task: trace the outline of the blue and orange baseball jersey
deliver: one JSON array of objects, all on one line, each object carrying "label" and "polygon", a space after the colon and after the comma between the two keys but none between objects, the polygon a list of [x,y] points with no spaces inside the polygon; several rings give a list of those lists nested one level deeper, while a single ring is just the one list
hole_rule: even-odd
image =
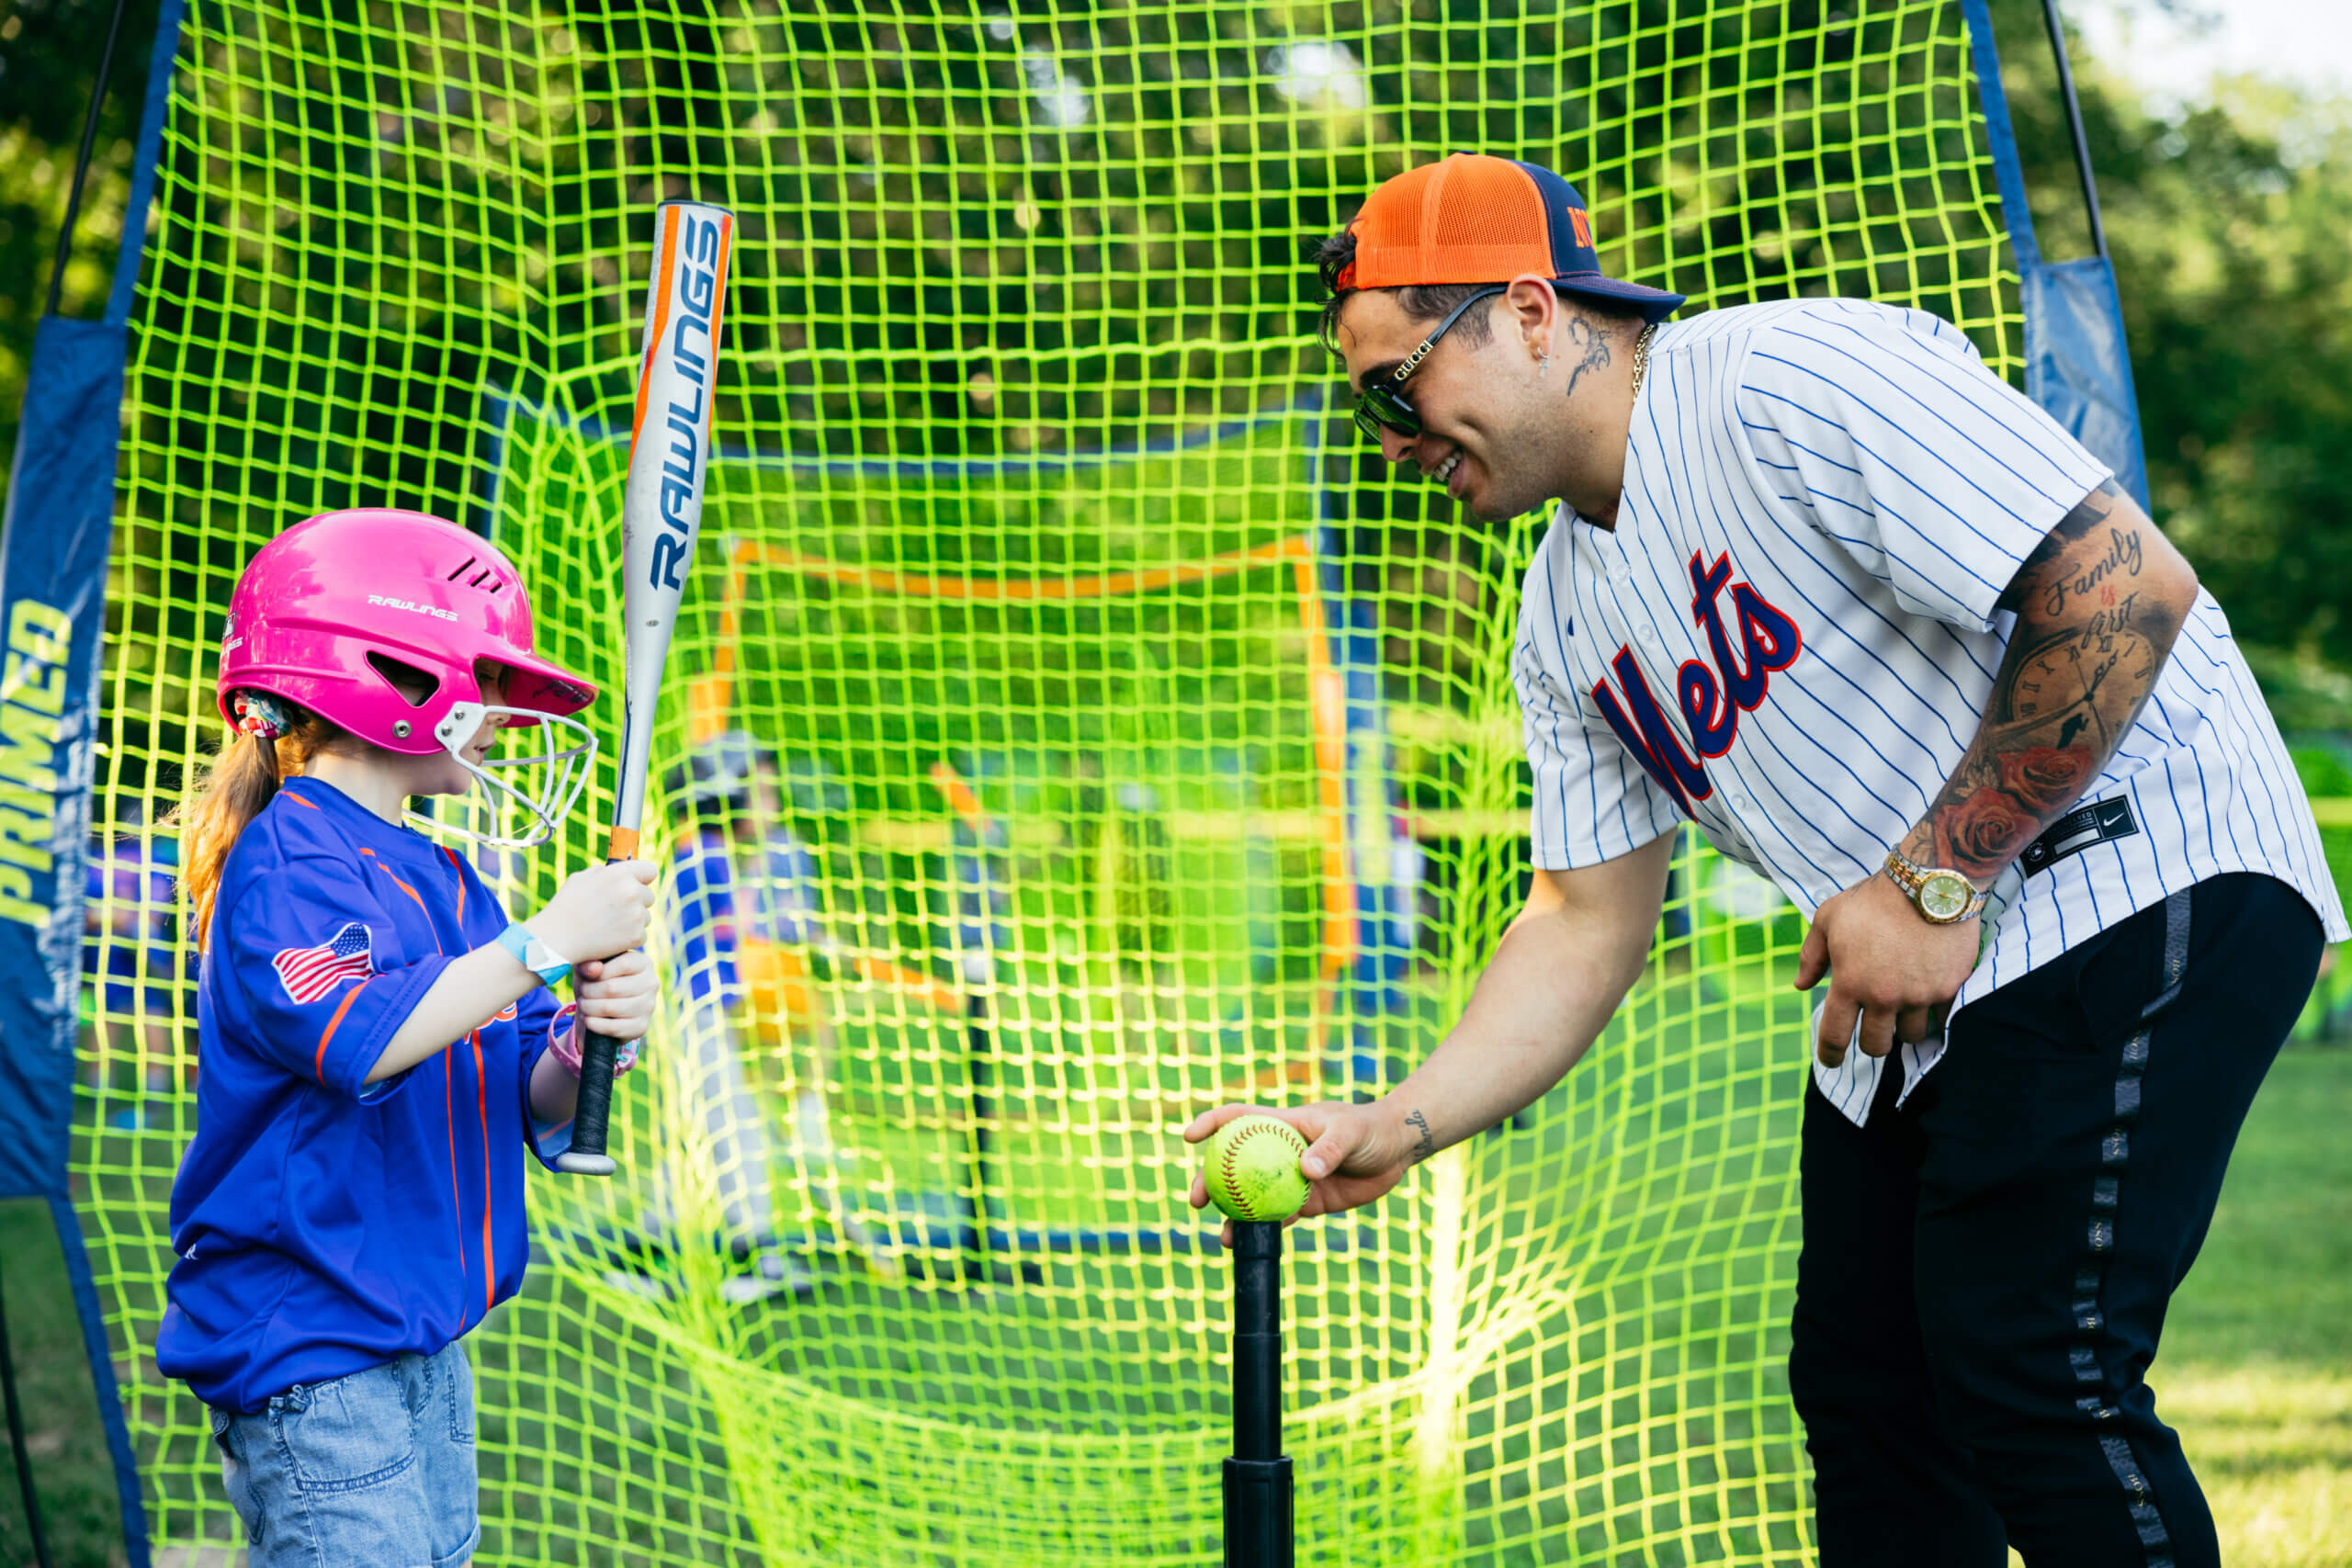
[{"label": "blue and orange baseball jersey", "polygon": [[199,1066],[197,1132],[183,1159],[170,1206],[175,1264],[158,1341],[158,1365],[212,1404],[250,1414],[292,1385],[334,1379],[409,1352],[435,1353],[519,1288],[527,1255],[524,1188],[526,1149],[548,1162],[569,1145],[569,1124],[534,1125],[527,1086],[539,1055],[571,1015],[544,987],[411,1069],[372,1085],[365,1081],[394,1033],[452,960],[497,938],[509,918],[465,860],[413,830],[385,822],[319,780],[292,780],[243,833],[224,867],[198,982]]},{"label": "blue and orange baseball jersey", "polygon": [[809,848],[784,829],[774,829],[756,848],[755,872],[748,876],[738,871],[737,857],[743,847],[721,827],[707,825],[684,837],[671,864],[668,906],[679,972],[688,997],[697,1005],[713,1002],[730,1009],[741,1002],[747,982],[740,968],[745,948],[753,942],[788,948],[821,942],[825,935],[818,908],[820,872]]},{"label": "blue and orange baseball jersey", "polygon": [[[2110,472],[2038,407],[1985,367],[1965,335],[1929,313],[1833,299],[1724,309],[1657,329],[1631,424],[1622,502],[1612,530],[1561,508],[1527,575],[1513,665],[1532,773],[1534,864],[1575,869],[1628,852],[1690,820],[1722,853],[1772,880],[1809,919],[1827,898],[1873,874],[1956,767],[1980,724],[2016,618],[1996,604],[2022,562]],[[1995,885],[1990,939],[1952,1011],[2170,894],[2227,871],[2265,872],[2301,890],[2335,941],[2351,935],[2295,772],[2219,604],[2201,591],[2138,721],[2095,779],[2047,782],[2081,790],[2078,805]],[[1866,1115],[1883,1061],[1853,1050],[1839,1067],[1815,1066],[1824,1094],[1858,1123]],[[1941,1047],[1904,1045],[1907,1092]]]}]

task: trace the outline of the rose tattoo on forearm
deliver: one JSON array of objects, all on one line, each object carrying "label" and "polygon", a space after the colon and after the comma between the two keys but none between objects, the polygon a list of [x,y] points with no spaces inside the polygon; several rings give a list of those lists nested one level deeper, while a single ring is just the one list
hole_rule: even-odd
[{"label": "rose tattoo on forearm", "polygon": [[2099,772],[2138,716],[2194,599],[2193,581],[2187,593],[2144,580],[2151,525],[2109,479],[2058,524],[2020,568],[1998,603],[2018,618],[1980,729],[1956,771],[1899,847],[1915,863],[1949,866],[1984,886],[2071,807]]}]

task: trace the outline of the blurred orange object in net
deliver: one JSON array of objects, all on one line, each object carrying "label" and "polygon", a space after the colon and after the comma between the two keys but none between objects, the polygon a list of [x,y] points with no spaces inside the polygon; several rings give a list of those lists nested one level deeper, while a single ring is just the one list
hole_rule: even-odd
[{"label": "blurred orange object in net", "polygon": [[740,942],[735,959],[737,977],[754,1021],[761,1023],[781,1021],[802,1025],[816,1019],[818,1000],[808,959],[801,952],[756,937]]}]

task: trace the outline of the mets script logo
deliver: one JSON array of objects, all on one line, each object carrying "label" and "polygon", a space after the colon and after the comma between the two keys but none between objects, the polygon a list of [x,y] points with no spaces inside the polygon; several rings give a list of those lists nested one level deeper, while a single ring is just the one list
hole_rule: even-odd
[{"label": "mets script logo", "polygon": [[[1696,551],[1690,560],[1694,623],[1703,629],[1714,667],[1698,660],[1686,660],[1678,671],[1675,697],[1693,744],[1702,757],[1723,756],[1732,747],[1741,711],[1754,711],[1765,699],[1770,673],[1790,668],[1803,649],[1795,621],[1765,600],[1747,582],[1732,583],[1728,555],[1720,556],[1711,568]],[[1691,800],[1710,797],[1713,786],[1701,762],[1689,755],[1628,647],[1622,646],[1611,661],[1623,699],[1605,678],[1591,689],[1601,716],[1636,760],[1689,816]],[[1727,586],[1737,635],[1736,649],[1721,604]]]}]

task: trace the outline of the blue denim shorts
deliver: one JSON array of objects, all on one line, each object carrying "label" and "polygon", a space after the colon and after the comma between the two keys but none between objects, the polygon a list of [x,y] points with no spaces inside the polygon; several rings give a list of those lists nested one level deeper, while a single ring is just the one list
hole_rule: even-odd
[{"label": "blue denim shorts", "polygon": [[250,1544],[249,1568],[335,1568],[362,1563],[388,1568],[458,1568],[470,1560],[480,1537],[472,1376],[461,1341],[428,1357],[413,1354],[329,1382],[295,1386],[253,1416],[212,1410],[212,1434],[222,1456],[227,1495],[245,1526]]}]

